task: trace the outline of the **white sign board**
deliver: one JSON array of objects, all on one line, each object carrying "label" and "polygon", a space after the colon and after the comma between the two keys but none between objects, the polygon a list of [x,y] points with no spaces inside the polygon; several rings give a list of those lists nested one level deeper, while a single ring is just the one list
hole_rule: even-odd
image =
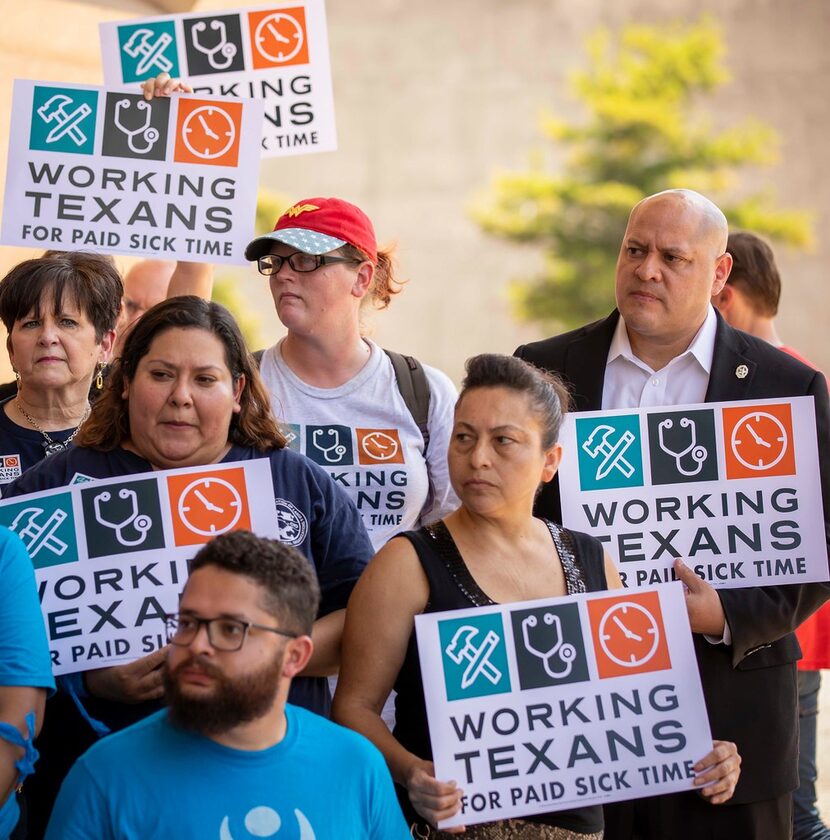
[{"label": "white sign board", "polygon": [[828,566],[813,397],[799,397],[758,402],[729,402],[655,408],[578,413],[567,417],[561,436],[564,452],[560,473],[563,524],[572,529],[587,532],[602,540],[619,568],[626,587],[647,586],[674,579],[673,560],[679,557],[716,588],[827,581]]},{"label": "white sign board", "polygon": [[443,780],[455,779],[463,790],[463,812],[441,823],[441,829],[692,789],[693,765],[711,750],[712,744],[681,584],[634,592],[608,592],[416,616],[416,629],[436,777]]},{"label": "white sign board", "polygon": [[88,250],[187,261],[244,264],[244,248],[254,235],[262,107],[261,101],[178,95],[145,101],[141,94],[61,83],[15,80],[1,239],[2,244],[69,250]]},{"label": "white sign board", "polygon": [[174,15],[100,24],[105,83],[110,86],[133,85],[164,72],[186,79],[198,94],[261,99],[265,115],[261,140],[263,158],[335,150],[337,146],[324,0],[297,0],[255,8]]},{"label": "white sign board", "polygon": [[148,473],[103,480],[81,480],[67,487],[0,501],[0,523],[18,533],[25,545],[34,564],[55,676],[129,662],[165,645],[164,613],[175,611],[187,574],[187,562],[201,546],[222,533],[245,529],[266,537],[278,537],[277,519],[269,459],[256,460]]}]

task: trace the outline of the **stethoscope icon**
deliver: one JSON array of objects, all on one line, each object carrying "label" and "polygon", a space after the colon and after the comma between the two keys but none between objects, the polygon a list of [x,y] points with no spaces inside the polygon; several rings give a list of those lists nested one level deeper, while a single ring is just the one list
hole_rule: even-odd
[{"label": "stethoscope icon", "polygon": [[[152,110],[150,103],[142,100],[136,103],[136,108],[144,113],[144,125],[136,129],[126,128],[121,121],[122,110],[130,108],[132,103],[129,99],[119,99],[115,104],[113,119],[115,125],[127,138],[127,143],[130,150],[136,154],[146,154],[151,150],[160,137],[160,133],[156,128],[151,126]],[[142,137],[145,143],[144,148],[139,148],[136,142],[135,137]]]},{"label": "stethoscope icon", "polygon": [[[553,628],[554,640],[552,646],[545,650],[539,650],[531,643],[529,629],[537,626],[539,620],[534,614],[524,618],[521,622],[524,645],[528,652],[542,660],[543,667],[548,676],[554,679],[563,679],[571,673],[577,654],[575,646],[569,643],[564,643],[561,620],[559,616],[546,611],[543,616],[544,623]],[[559,670],[555,670],[550,662],[557,656],[565,666]]]},{"label": "stethoscope icon", "polygon": [[[659,445],[662,450],[675,459],[677,471],[683,475],[689,477],[697,475],[702,469],[703,464],[708,457],[708,453],[705,447],[697,445],[696,434],[696,426],[693,420],[683,416],[678,423],[684,428],[690,427],[690,439],[688,445],[680,451],[673,451],[664,441],[664,431],[673,427],[673,419],[666,418],[658,424],[658,431]],[[682,461],[688,454],[697,465],[690,470],[684,469]]]},{"label": "stethoscope icon", "polygon": [[[210,28],[218,33],[218,43],[212,47],[207,47],[201,43],[200,34],[206,30],[207,24],[203,21],[199,21],[193,26],[191,38],[194,48],[206,56],[208,62],[213,69],[219,70],[228,69],[237,53],[237,46],[228,41],[226,24],[222,21],[213,19],[210,24]],[[216,55],[221,55],[223,59],[219,59]]]},{"label": "stethoscope icon", "polygon": [[[340,443],[340,437],[337,429],[315,429],[312,434],[312,442],[314,447],[321,451],[325,460],[329,463],[335,463],[339,462],[347,450],[346,446]],[[322,445],[318,442],[323,435],[327,435],[334,441],[332,445],[328,447]],[[333,451],[334,457],[329,456]]]},{"label": "stethoscope icon", "polygon": [[[117,492],[120,499],[130,499],[130,505],[132,509],[128,516],[119,522],[112,522],[105,518],[101,511],[101,505],[110,501],[113,495],[107,490],[93,497],[93,505],[96,520],[102,525],[113,530],[117,541],[125,547],[140,545],[145,539],[152,526],[152,518],[144,514],[138,514],[138,501],[136,492],[128,488],[123,488]],[[123,530],[130,526],[140,535],[134,539],[130,539],[123,534]]]}]

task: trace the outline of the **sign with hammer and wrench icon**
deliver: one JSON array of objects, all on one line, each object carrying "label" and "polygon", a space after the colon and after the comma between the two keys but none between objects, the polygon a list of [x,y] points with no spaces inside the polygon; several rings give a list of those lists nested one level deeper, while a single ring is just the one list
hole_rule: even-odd
[{"label": "sign with hammer and wrench icon", "polygon": [[508,819],[649,795],[693,790],[693,774],[682,771],[711,749],[711,737],[681,583],[633,592],[600,591],[416,615],[415,627],[435,777],[456,780],[463,789],[460,812],[438,823],[440,829]]},{"label": "sign with hammer and wrench icon", "polygon": [[[263,7],[202,10],[99,24],[105,84],[116,89],[165,73],[187,79],[197,95],[262,101],[265,117],[260,129],[261,153],[264,158],[336,150],[337,144],[326,16],[324,0],[278,0]],[[203,120],[210,125],[202,137],[217,140],[226,134],[204,111],[191,128],[198,134]]]},{"label": "sign with hammer and wrench icon", "polygon": [[580,483],[583,490],[641,486],[643,482],[642,455],[639,441],[640,437],[639,419],[637,415],[619,415],[612,417],[604,417],[600,420],[577,419],[576,424],[579,451]]},{"label": "sign with hammer and wrench icon", "polygon": [[439,629],[444,657],[444,673],[448,700],[504,693],[511,691],[502,621],[498,614],[471,616],[464,620],[450,620],[441,622]]},{"label": "sign with hammer and wrench icon", "polygon": [[90,155],[94,152],[98,97],[95,91],[73,88],[62,88],[40,86],[35,88],[33,95],[33,116],[30,132],[30,148],[50,152],[67,152]]},{"label": "sign with hammer and wrench icon", "polygon": [[118,31],[121,50],[124,83],[141,82],[162,72],[169,73],[173,77],[180,75],[175,37],[175,26],[171,20],[146,21],[130,26],[122,26]]}]

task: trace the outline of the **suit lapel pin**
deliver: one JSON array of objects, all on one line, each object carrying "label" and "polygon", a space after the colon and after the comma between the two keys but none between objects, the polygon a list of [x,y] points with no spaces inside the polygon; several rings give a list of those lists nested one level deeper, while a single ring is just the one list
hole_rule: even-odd
[{"label": "suit lapel pin", "polygon": [[745,379],[749,372],[747,365],[741,364],[735,369],[735,374],[738,379]]}]

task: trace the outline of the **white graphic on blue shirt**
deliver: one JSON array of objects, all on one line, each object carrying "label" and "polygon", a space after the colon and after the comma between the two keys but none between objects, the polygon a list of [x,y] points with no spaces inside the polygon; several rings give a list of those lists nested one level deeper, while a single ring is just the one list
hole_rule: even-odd
[{"label": "white graphic on blue shirt", "polygon": [[[250,809],[244,819],[245,835],[260,838],[266,838],[275,837],[282,826],[282,819],[276,810],[267,806],[260,806]],[[301,810],[294,808],[294,813],[300,832],[300,840],[316,840],[316,836],[310,823]],[[219,834],[221,840],[239,840],[244,835],[235,835],[231,832],[229,816],[225,816],[222,821]]]},{"label": "white graphic on blue shirt", "polygon": [[275,498],[279,541],[295,546],[301,544],[304,540],[308,531],[308,521],[304,514],[289,500],[281,498]]}]

